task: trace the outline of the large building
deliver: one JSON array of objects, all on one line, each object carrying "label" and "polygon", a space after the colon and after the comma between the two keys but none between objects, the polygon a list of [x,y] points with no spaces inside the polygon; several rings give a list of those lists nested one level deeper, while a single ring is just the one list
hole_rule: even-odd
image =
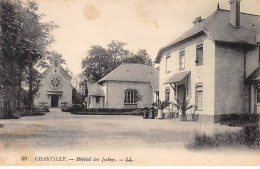
[{"label": "large building", "polygon": [[260,113],[260,79],[259,72],[260,58],[259,54],[260,34],[260,16],[240,12],[240,0],[230,0],[231,10],[226,10],[220,9],[219,6],[215,12],[205,19],[198,17],[193,22],[194,26],[181,36],[171,43],[161,48],[159,51],[155,62],[160,64],[159,89],[160,87],[160,99],[176,102],[176,99],[184,100],[189,99],[192,105],[195,105],[195,112],[200,115],[200,120],[211,120],[217,122],[219,115],[223,114],[238,113]]},{"label": "large building", "polygon": [[121,109],[125,108],[128,109],[141,108],[152,105],[152,103],[158,99],[159,93],[159,71],[152,66],[142,64],[128,63],[123,63],[104,77],[97,82],[99,83],[88,84],[88,96],[87,100],[89,108],[116,108]]},{"label": "large building", "polygon": [[71,76],[65,71],[61,65],[61,59],[59,56],[55,56],[51,61],[51,66],[44,71],[40,76],[41,80],[41,86],[35,97],[34,102],[35,105],[39,105],[44,102],[47,102],[47,106],[52,107],[58,107],[62,106],[62,103],[65,102],[72,104],[72,98],[73,88],[71,84]]}]

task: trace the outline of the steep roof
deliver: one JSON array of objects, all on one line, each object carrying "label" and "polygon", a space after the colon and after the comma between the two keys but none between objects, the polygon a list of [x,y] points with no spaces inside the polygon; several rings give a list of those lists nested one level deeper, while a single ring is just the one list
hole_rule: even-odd
[{"label": "steep roof", "polygon": [[97,82],[110,81],[116,81],[143,82],[150,82],[154,91],[158,91],[159,89],[159,71],[155,68],[152,66],[142,64],[128,63],[123,63],[100,80]]},{"label": "steep roof", "polygon": [[[66,72],[62,66],[60,66],[60,69],[59,69],[62,76],[63,76],[67,79],[71,80],[73,78],[68,74],[67,70]],[[40,76],[40,78],[43,78],[47,76],[51,69],[51,66],[47,68]]]},{"label": "steep roof", "polygon": [[199,33],[205,33],[211,40],[215,41],[231,43],[244,43],[249,44],[256,45],[256,36],[260,34],[260,17],[259,15],[255,15],[243,13],[240,13],[240,27],[236,28],[230,24],[229,20],[230,16],[230,11],[228,10],[218,9],[212,14],[201,22],[197,24],[182,35],[172,42],[165,46],[160,49],[157,56],[155,60],[155,63],[159,63],[161,55],[164,50],[169,47],[172,47],[177,44],[188,38],[192,37],[198,34]]},{"label": "steep roof", "polygon": [[102,86],[97,83],[87,83],[87,88],[89,97],[90,96],[105,96],[104,93]]}]

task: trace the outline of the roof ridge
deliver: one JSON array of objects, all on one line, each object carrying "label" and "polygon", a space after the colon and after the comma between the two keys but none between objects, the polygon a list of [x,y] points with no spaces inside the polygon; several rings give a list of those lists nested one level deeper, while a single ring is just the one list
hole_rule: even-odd
[{"label": "roof ridge", "polygon": [[[241,14],[250,15],[256,16],[260,16],[260,15],[248,13],[244,12],[240,12]],[[226,11],[230,12],[230,10],[224,9],[216,9],[219,10]]]}]

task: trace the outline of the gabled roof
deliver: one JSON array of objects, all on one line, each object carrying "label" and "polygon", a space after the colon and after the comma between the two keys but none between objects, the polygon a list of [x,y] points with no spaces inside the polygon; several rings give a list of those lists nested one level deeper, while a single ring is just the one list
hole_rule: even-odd
[{"label": "gabled roof", "polygon": [[[60,66],[60,71],[61,75],[65,77],[65,78],[70,80],[73,78],[68,74],[67,70],[66,72],[62,66]],[[40,78],[43,78],[47,76],[51,69],[51,66],[47,68],[40,76]]]},{"label": "gabled roof", "polygon": [[89,83],[88,81],[87,85],[88,95],[91,96],[105,96],[104,93],[102,86],[97,83]]},{"label": "gabled roof", "polygon": [[152,66],[142,64],[130,63],[123,63],[100,80],[98,82],[108,81],[112,81],[139,82],[150,82],[152,87],[154,91],[158,91],[159,89],[159,73],[158,69],[157,69]]},{"label": "gabled roof", "polygon": [[213,41],[225,42],[230,43],[244,43],[248,44],[257,45],[256,40],[256,36],[260,34],[260,15],[255,15],[243,13],[240,13],[240,27],[236,28],[230,24],[229,20],[230,16],[230,11],[228,10],[218,9],[212,14],[201,22],[196,24],[190,29],[178,38],[172,42],[165,46],[160,49],[154,63],[159,63],[162,52],[168,47],[172,47],[179,43],[200,33],[204,33]]},{"label": "gabled roof", "polygon": [[255,81],[260,80],[260,66],[258,66],[255,71],[254,71],[246,78],[246,82],[251,81]]}]

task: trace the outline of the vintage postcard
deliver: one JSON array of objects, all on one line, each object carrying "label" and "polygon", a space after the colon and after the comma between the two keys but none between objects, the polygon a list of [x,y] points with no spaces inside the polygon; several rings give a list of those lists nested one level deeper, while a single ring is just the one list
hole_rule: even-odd
[{"label": "vintage postcard", "polygon": [[90,0],[0,0],[0,166],[7,166],[260,166],[260,131],[259,127],[260,111],[260,0],[254,0]]}]

